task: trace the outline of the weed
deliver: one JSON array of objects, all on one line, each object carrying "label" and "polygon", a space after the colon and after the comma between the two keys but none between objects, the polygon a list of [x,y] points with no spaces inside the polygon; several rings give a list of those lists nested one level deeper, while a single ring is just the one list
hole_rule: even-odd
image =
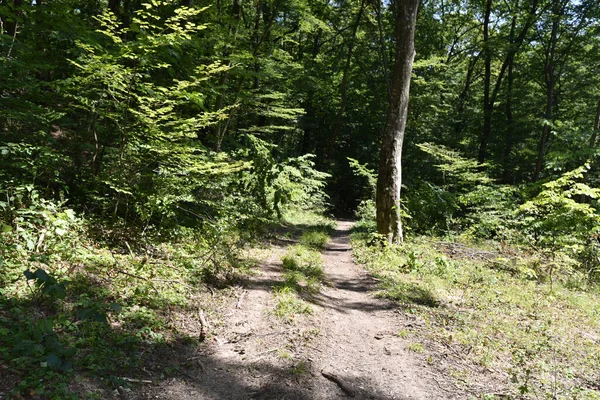
[{"label": "weed", "polygon": [[327,242],[329,238],[329,236],[326,232],[318,230],[310,230],[310,231],[303,233],[300,239],[300,243],[305,246],[311,248],[317,249],[321,249]]},{"label": "weed", "polygon": [[408,345],[408,350],[417,353],[422,353],[424,352],[424,348],[422,344],[418,343],[412,343]]},{"label": "weed", "polygon": [[293,376],[300,376],[307,375],[310,371],[308,364],[304,361],[301,361],[296,364],[290,368],[290,374]]},{"label": "weed", "polygon": [[287,286],[282,286],[274,288],[274,295],[277,302],[273,314],[278,318],[289,321],[293,321],[295,315],[302,314],[308,314],[312,313],[312,308],[306,302],[299,298],[296,292],[291,288]]},{"label": "weed", "polygon": [[408,337],[409,333],[407,330],[401,329],[397,334],[400,338],[405,339]]}]

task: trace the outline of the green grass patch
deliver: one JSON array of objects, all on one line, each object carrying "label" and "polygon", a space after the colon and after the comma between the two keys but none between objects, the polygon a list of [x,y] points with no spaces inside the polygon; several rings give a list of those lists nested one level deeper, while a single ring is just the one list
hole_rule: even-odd
[{"label": "green grass patch", "polygon": [[298,272],[306,278],[312,278],[318,280],[322,280],[324,276],[323,267],[322,255],[317,251],[302,245],[296,245],[290,247],[282,260],[284,271],[289,272]]},{"label": "green grass patch", "polygon": [[273,289],[277,303],[274,313],[278,318],[290,321],[294,319],[294,315],[299,314],[305,314],[310,312],[310,308],[305,300],[301,299],[300,295],[310,295],[316,293],[319,289],[324,278],[323,265],[321,255],[319,252],[303,245],[295,245],[288,248],[288,252],[282,257],[284,284]]},{"label": "green grass patch", "polygon": [[[471,363],[503,371],[507,377],[506,386],[511,395],[526,398],[561,398],[600,399],[600,391],[595,383],[600,373],[600,292],[596,286],[572,285],[573,279],[551,280],[536,278],[542,274],[531,272],[536,263],[523,254],[509,262],[501,257],[489,257],[489,251],[463,244],[458,255],[452,252],[458,246],[438,247],[437,242],[425,238],[416,239],[401,246],[368,246],[369,236],[355,233],[353,243],[356,258],[375,276],[382,280],[378,295],[397,301],[400,307],[417,315],[424,322],[422,331],[413,333],[437,342],[442,342],[463,354]],[[478,254],[485,254],[487,258],[477,258]]]},{"label": "green grass patch", "polygon": [[316,249],[322,249],[324,245],[328,242],[329,238],[328,233],[321,230],[311,230],[302,234],[300,239],[300,243],[305,246]]},{"label": "green grass patch", "polygon": [[322,215],[309,212],[286,213],[286,222],[293,225],[293,229],[300,234],[300,243],[289,247],[282,259],[284,284],[274,287],[274,294],[277,301],[273,314],[279,318],[288,321],[292,321],[295,315],[311,313],[311,309],[306,300],[320,289],[325,277],[322,257],[320,250],[329,239],[329,232],[334,229],[335,225],[334,221]]},{"label": "green grass patch", "polygon": [[307,314],[312,313],[312,309],[308,303],[300,298],[295,290],[290,286],[286,285],[274,288],[274,296],[277,302],[273,314],[278,318],[289,322],[293,321],[296,315]]}]

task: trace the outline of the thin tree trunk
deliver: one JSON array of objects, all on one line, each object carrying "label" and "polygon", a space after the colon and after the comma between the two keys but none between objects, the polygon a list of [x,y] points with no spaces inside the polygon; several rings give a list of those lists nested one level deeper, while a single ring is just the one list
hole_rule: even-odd
[{"label": "thin tree trunk", "polygon": [[343,117],[347,101],[347,92],[348,78],[355,41],[356,35],[364,9],[365,4],[365,0],[362,0],[359,11],[352,29],[351,37],[348,46],[348,50],[343,73],[342,81],[340,85],[340,105],[335,120],[333,130],[329,138],[327,146],[325,150],[325,158],[329,159],[331,152],[335,147],[335,144],[340,133],[343,127]]},{"label": "thin tree trunk", "polygon": [[404,135],[407,119],[411,75],[415,51],[414,46],[414,40],[418,0],[399,0],[397,10],[395,27],[396,31],[396,43],[395,62],[392,77],[392,94],[390,108],[383,137],[377,184],[376,204],[377,232],[384,236],[388,242],[400,243],[403,239],[403,235],[400,210],[401,178],[401,157]]},{"label": "thin tree trunk", "polygon": [[[514,67],[514,59],[511,59],[508,66],[507,81],[506,107],[505,109],[507,125],[506,126],[506,138],[503,156],[503,182],[508,183],[512,175],[511,173],[510,162],[514,136],[513,131],[514,127],[513,125],[512,102],[512,94],[514,82],[514,75],[513,71]],[[514,15],[511,22],[510,41],[512,43],[515,34],[516,26],[516,15]]]},{"label": "thin tree trunk", "polygon": [[382,19],[381,6],[381,2],[378,0],[376,0],[375,4],[375,9],[378,25],[379,34],[380,48],[382,58],[383,66],[382,66],[386,83],[387,92],[388,96],[388,104],[391,100],[391,83],[389,75],[389,65],[383,32]]},{"label": "thin tree trunk", "polygon": [[485,160],[489,139],[491,135],[491,119],[493,108],[493,106],[490,102],[491,76],[491,51],[489,41],[489,29],[492,0],[487,0],[484,17],[483,30],[484,75],[484,94],[483,103],[484,121],[478,156],[478,162],[482,164]]},{"label": "thin tree trunk", "polygon": [[556,82],[556,49],[558,42],[558,33],[560,22],[562,15],[560,0],[553,0],[552,5],[552,24],[550,42],[546,52],[544,67],[546,94],[546,105],[544,115],[544,124],[538,147],[538,153],[533,178],[534,182],[538,180],[543,169],[544,160],[551,131],[551,127],[554,117],[553,110],[554,110]]},{"label": "thin tree trunk", "polygon": [[511,155],[514,139],[514,135],[513,131],[514,127],[512,109],[512,93],[514,84],[513,63],[511,62],[508,69],[507,81],[508,87],[507,86],[506,107],[506,119],[507,123],[506,128],[506,139],[503,157],[503,181],[508,184],[512,176],[510,163],[511,161]]},{"label": "thin tree trunk", "polygon": [[455,137],[458,142],[464,125],[464,107],[472,81],[475,67],[481,53],[480,53],[471,59],[468,66],[465,82],[463,89],[458,97],[457,107],[456,112],[457,117],[454,126]]},{"label": "thin tree trunk", "polygon": [[[597,136],[600,129],[600,99],[596,106],[596,111],[593,126],[593,130],[589,142],[589,148],[590,152],[593,152],[595,147],[596,143]],[[591,198],[583,194],[579,196],[579,201],[582,202],[589,203],[591,200]],[[586,184],[589,182],[590,171],[586,171],[583,176],[583,183]]]},{"label": "thin tree trunk", "polygon": [[538,0],[533,0],[531,6],[528,17],[518,36],[514,38],[514,32],[511,33],[511,38],[508,49],[495,83],[493,90],[491,88],[491,50],[489,47],[489,28],[492,0],[487,0],[486,10],[484,20],[484,46],[485,64],[484,87],[484,125],[481,137],[478,157],[478,161],[481,165],[485,161],[487,154],[487,149],[492,133],[492,126],[491,122],[494,106],[501,89],[502,82],[508,68],[513,62],[515,56],[522,45],[530,29],[533,25],[539,15],[537,12],[538,8]]},{"label": "thin tree trunk", "polygon": [[598,133],[600,129],[600,100],[599,100],[596,107],[596,112],[594,122],[592,135],[591,135],[589,143],[590,148],[592,148],[595,146]]},{"label": "thin tree trunk", "polygon": [[[241,19],[242,0],[234,0],[232,10],[233,24],[229,26],[229,34],[233,36],[232,47],[236,44],[239,26]],[[229,71],[227,69],[221,73],[219,80],[219,85],[221,92],[217,98],[215,106],[215,111],[221,110],[224,106],[225,102],[225,94],[226,90],[224,88],[228,81],[229,77]],[[221,145],[228,125],[228,121],[219,121],[214,127],[214,133],[216,140],[215,151],[220,152],[221,150]],[[227,58],[230,54],[230,46],[226,45],[223,50],[223,56]],[[229,58],[226,63],[227,67],[231,66],[231,61]],[[221,14],[221,7],[219,2],[219,17]]]}]

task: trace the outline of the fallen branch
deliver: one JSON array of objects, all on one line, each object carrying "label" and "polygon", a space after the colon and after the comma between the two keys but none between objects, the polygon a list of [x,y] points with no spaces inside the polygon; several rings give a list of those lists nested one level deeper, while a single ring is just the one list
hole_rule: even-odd
[{"label": "fallen branch", "polygon": [[137,379],[125,377],[119,377],[121,380],[133,383],[139,383],[152,384],[153,382],[149,380]]},{"label": "fallen branch", "polygon": [[264,358],[267,354],[280,350],[280,349],[278,346],[277,348],[273,348],[257,354],[258,357],[254,359],[251,363],[255,363],[259,361]]},{"label": "fallen branch", "polygon": [[202,337],[206,336],[207,331],[210,330],[210,327],[203,312],[204,311],[200,309],[198,312],[198,316],[201,324],[201,333]]},{"label": "fallen branch", "polygon": [[340,378],[330,373],[324,372],[326,371],[321,371],[321,374],[327,379],[333,382],[349,397],[354,398],[356,395],[355,391],[346,383]]},{"label": "fallen branch", "polygon": [[241,293],[239,297],[238,298],[236,305],[236,309],[239,309],[241,305],[242,300],[244,296],[247,292],[248,291],[244,289]]}]

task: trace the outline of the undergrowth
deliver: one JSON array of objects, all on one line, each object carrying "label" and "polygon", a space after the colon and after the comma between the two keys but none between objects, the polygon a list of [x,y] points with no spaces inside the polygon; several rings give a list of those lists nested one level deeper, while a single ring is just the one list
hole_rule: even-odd
[{"label": "undergrowth", "polygon": [[[201,342],[203,333],[200,325],[190,326],[189,321],[195,321],[198,307],[209,308],[211,292],[237,281],[251,265],[250,261],[241,259],[233,230],[226,237],[212,238],[191,229],[183,229],[167,241],[148,236],[130,237],[119,245],[107,243],[114,237],[96,238],[90,233],[89,222],[75,218],[73,213],[67,210],[53,214],[40,211],[37,222],[46,234],[28,242],[18,226],[14,235],[6,229],[2,246],[2,266],[8,273],[3,276],[0,294],[0,364],[10,370],[10,379],[14,381],[13,395],[27,393],[59,399],[79,398],[71,389],[73,377],[81,373],[104,379],[110,388],[126,385],[119,377],[141,367],[143,353],[183,338],[192,342]],[[182,319],[188,321],[185,327],[178,323]]]},{"label": "undergrowth", "polygon": [[370,234],[354,233],[353,238],[354,255],[381,283],[378,295],[396,301],[401,308],[418,316],[424,326],[409,333],[428,338],[427,346],[432,353],[447,352],[451,348],[450,357],[457,356],[457,365],[468,378],[472,370],[461,359],[507,377],[506,385],[510,395],[536,399],[599,399],[600,395],[596,382],[600,371],[599,329],[600,325],[600,292],[597,286],[587,283],[585,276],[567,275],[544,279],[543,263],[530,254],[492,244],[486,247],[454,242],[445,242],[430,238],[417,238],[400,246],[372,246]]},{"label": "undergrowth", "polygon": [[[115,223],[104,225],[100,221],[78,217],[72,210],[40,200],[35,207],[19,210],[11,225],[3,225],[0,264],[0,367],[2,373],[0,392],[5,391],[9,397],[36,396],[51,399],[77,399],[83,394],[76,384],[84,375],[93,381],[94,390],[109,389],[132,385],[122,377],[137,377],[151,355],[177,343],[199,344],[214,332],[205,329],[198,317],[198,310],[204,310],[209,321],[218,320],[217,308],[232,295],[232,287],[243,280],[257,262],[241,252],[247,239],[231,226],[203,224],[202,229],[182,227],[170,230],[167,236],[153,229],[137,230],[130,225]],[[283,315],[309,311],[300,300],[286,301],[297,293],[281,287],[277,295],[281,299],[279,312]],[[169,366],[160,365],[162,375],[169,375]],[[301,269],[314,277],[318,276],[316,266],[312,272]]]}]

